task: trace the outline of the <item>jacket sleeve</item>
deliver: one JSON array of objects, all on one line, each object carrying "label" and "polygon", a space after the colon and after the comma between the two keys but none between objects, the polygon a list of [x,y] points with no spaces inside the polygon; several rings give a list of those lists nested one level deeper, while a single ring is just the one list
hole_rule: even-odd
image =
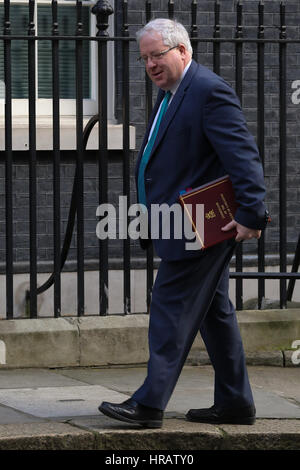
[{"label": "jacket sleeve", "polygon": [[263,170],[257,147],[253,137],[248,130],[244,116],[238,99],[232,88],[221,80],[213,84],[204,108],[204,128],[206,135],[222,164],[226,172],[230,177],[234,188],[236,200],[239,206],[234,219],[239,223],[247,227],[255,229],[261,229],[265,228],[266,222],[266,208],[264,203],[265,189]]}]

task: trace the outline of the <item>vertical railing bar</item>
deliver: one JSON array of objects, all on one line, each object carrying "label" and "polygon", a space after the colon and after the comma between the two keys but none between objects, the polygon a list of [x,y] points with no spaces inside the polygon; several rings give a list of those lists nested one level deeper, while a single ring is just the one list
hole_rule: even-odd
[{"label": "vertical railing bar", "polygon": [[[129,117],[129,102],[130,98],[129,93],[129,41],[122,41],[122,53],[123,87],[122,94],[123,102],[122,106],[123,116],[123,193],[126,199],[128,208],[130,205],[130,150]],[[123,228],[126,229],[126,235],[123,241],[123,260],[124,292],[124,314],[129,314],[131,310],[131,286],[130,277],[131,273],[130,268],[130,240],[127,234],[127,230],[129,222],[127,209],[123,215],[125,219],[124,221]],[[128,22],[128,4],[127,0],[123,0],[123,37],[129,37]]]},{"label": "vertical railing bar", "polygon": [[[99,86],[98,94],[99,98],[99,182],[100,186],[99,191],[99,205],[106,203],[108,199],[108,167],[108,156],[107,113],[107,43],[103,41],[98,43],[99,50],[98,48]],[[108,312],[108,243],[107,239],[100,240],[100,254],[99,258],[100,266],[100,315],[105,316]]]},{"label": "vertical railing bar", "polygon": [[[236,44],[236,68],[235,70],[236,74],[235,78],[236,88],[236,93],[242,104],[242,85],[243,55],[243,45],[241,41]],[[243,279],[236,279],[236,309],[240,311],[243,307]],[[241,1],[238,1],[237,6],[237,13],[236,38],[243,38],[243,33],[242,20],[243,6]],[[243,271],[243,248],[241,243],[238,243],[236,251],[236,271],[241,272]]]},{"label": "vertical railing bar", "polygon": [[[99,152],[99,205],[107,203],[108,197],[108,137],[107,114],[107,41],[98,41],[98,102],[99,124],[98,140]],[[99,239],[99,312],[101,316],[107,315],[108,311],[108,239]],[[108,38],[108,16],[113,13],[113,9],[107,1],[103,2],[99,0],[96,5],[92,8],[92,12],[97,16],[97,37]]]},{"label": "vertical railing bar", "polygon": [[37,163],[36,156],[36,44],[34,40],[30,40],[30,37],[35,36],[35,27],[34,20],[35,0],[29,0],[29,4],[28,51],[28,80],[29,102],[29,200],[30,246],[30,318],[37,318],[37,242],[36,238],[37,234],[37,217],[36,213],[37,207],[37,190],[36,167]]},{"label": "vertical railing bar", "polygon": [[[257,119],[257,139],[259,151],[263,167],[264,169],[265,155],[265,134],[264,130],[265,114],[265,108],[264,85],[265,81],[264,76],[264,43],[260,41],[257,45]],[[258,241],[258,272],[265,272],[265,240],[264,231],[262,231],[261,237]],[[258,33],[257,35],[258,39],[264,39],[264,2],[261,0],[258,6]],[[258,308],[262,309],[262,301],[265,296],[265,279],[261,278],[258,281]]]},{"label": "vertical railing bar", "polygon": [[[299,235],[294,257],[294,258],[291,270],[292,273],[297,272],[299,268],[300,262],[300,235]],[[287,301],[292,301],[292,298],[294,290],[296,279],[290,279],[288,284],[287,293]]]},{"label": "vertical railing bar", "polygon": [[146,0],[145,5],[145,15],[146,23],[147,23],[151,20],[152,14],[152,4],[151,0]]},{"label": "vertical railing bar", "polygon": [[[236,77],[235,81],[236,85],[236,92],[241,102],[242,100],[242,84],[243,82],[241,74],[243,63],[243,42],[236,42],[236,68],[235,72]],[[239,39],[243,38],[243,28],[242,24],[243,14],[243,4],[241,0],[237,1],[237,18],[236,31],[235,38]]]},{"label": "vertical railing bar", "polygon": [[[4,39],[4,71],[5,93],[5,194],[6,240],[6,319],[12,319],[14,307],[13,303],[13,193],[12,186],[13,182],[12,173],[12,165],[13,161],[12,154],[12,99],[11,66],[11,39]],[[9,37],[11,32],[10,23],[10,0],[5,0],[4,5],[4,34]]]},{"label": "vertical railing bar", "polygon": [[[76,52],[76,131],[77,175],[77,190],[76,194],[77,200],[77,315],[81,317],[84,313],[84,212],[83,195],[84,191],[83,146],[83,99],[82,84],[83,80],[82,49],[82,40],[77,40],[75,54]],[[82,34],[82,0],[77,0],[76,4],[77,20],[76,35],[81,36]]]},{"label": "vertical railing bar", "polygon": [[174,0],[169,0],[168,3],[168,18],[170,19],[174,19]]},{"label": "vertical railing bar", "polygon": [[[149,311],[152,296],[152,292],[154,279],[154,272],[153,247],[151,243],[147,248],[146,253],[146,299],[147,311]],[[145,77],[146,99],[146,120],[148,123],[153,108],[152,101],[152,89],[153,91],[152,83],[145,71]],[[152,10],[151,1],[146,1],[145,11],[146,13],[146,23],[151,20]]]},{"label": "vertical railing bar", "polygon": [[[145,71],[145,76],[146,96],[146,119],[147,123],[150,118],[152,111],[153,107],[152,102],[152,93],[153,89],[152,82],[146,72]],[[151,1],[147,0],[145,5],[146,23],[150,21],[151,20],[152,12],[152,8]]]},{"label": "vertical railing bar", "polygon": [[197,58],[198,50],[198,42],[197,38],[198,36],[197,15],[197,1],[193,0],[191,4],[191,32],[190,34],[191,38],[191,42],[193,50],[193,57],[197,62],[198,56]]},{"label": "vertical railing bar", "polygon": [[[60,92],[59,83],[59,41],[55,39],[52,42],[52,68],[53,100],[52,104],[53,108],[53,202],[54,224],[54,316],[59,317],[61,313],[61,276],[60,272],[61,264],[61,256],[60,252],[61,248],[60,223],[61,225],[60,206],[60,115],[59,96]],[[57,36],[59,33],[58,27],[57,6],[57,0],[52,0],[52,32],[53,36]]]},{"label": "vertical railing bar", "polygon": [[[219,0],[217,0],[214,5],[214,28],[213,37],[217,39],[220,38],[220,4]],[[216,74],[220,74],[220,43],[218,42],[214,42],[213,45],[213,70]]]},{"label": "vertical railing bar", "polygon": [[[287,268],[287,250],[286,246],[287,240],[286,207],[286,184],[287,180],[286,173],[286,96],[286,43],[279,43],[279,104],[280,108],[279,127],[280,146],[279,151],[279,166],[280,200],[279,216],[280,226],[280,239],[279,243],[280,247],[280,272],[286,272]],[[285,3],[280,1],[280,39],[286,39],[285,10]],[[286,296],[286,279],[280,279],[280,308],[286,308],[287,299]]]}]

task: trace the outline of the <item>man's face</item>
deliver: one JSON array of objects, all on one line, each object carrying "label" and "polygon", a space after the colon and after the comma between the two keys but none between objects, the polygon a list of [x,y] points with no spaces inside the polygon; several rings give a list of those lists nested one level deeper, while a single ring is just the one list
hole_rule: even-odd
[{"label": "man's face", "polygon": [[156,32],[152,32],[144,35],[140,40],[140,54],[143,59],[147,59],[145,63],[147,73],[152,81],[160,88],[166,91],[170,89],[180,78],[185,67],[189,61],[190,57],[184,45],[179,45],[160,57],[154,58],[154,56],[170,48],[169,46],[164,44],[160,34]]}]

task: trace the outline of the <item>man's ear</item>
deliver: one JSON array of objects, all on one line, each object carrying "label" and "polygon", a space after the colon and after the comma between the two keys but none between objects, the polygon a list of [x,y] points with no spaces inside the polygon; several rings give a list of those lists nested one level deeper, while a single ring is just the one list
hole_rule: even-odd
[{"label": "man's ear", "polygon": [[178,48],[180,52],[180,53],[185,55],[187,51],[187,50],[184,44],[180,44],[179,43]]}]

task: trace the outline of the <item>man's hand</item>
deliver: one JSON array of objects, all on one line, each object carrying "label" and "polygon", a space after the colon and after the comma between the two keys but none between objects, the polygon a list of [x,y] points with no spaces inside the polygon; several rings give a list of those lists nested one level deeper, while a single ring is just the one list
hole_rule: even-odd
[{"label": "man's hand", "polygon": [[240,224],[234,220],[233,220],[221,229],[224,231],[228,231],[231,230],[235,228],[237,232],[237,235],[235,239],[238,242],[245,240],[248,240],[254,238],[259,239],[261,235],[261,230],[251,229]]}]

